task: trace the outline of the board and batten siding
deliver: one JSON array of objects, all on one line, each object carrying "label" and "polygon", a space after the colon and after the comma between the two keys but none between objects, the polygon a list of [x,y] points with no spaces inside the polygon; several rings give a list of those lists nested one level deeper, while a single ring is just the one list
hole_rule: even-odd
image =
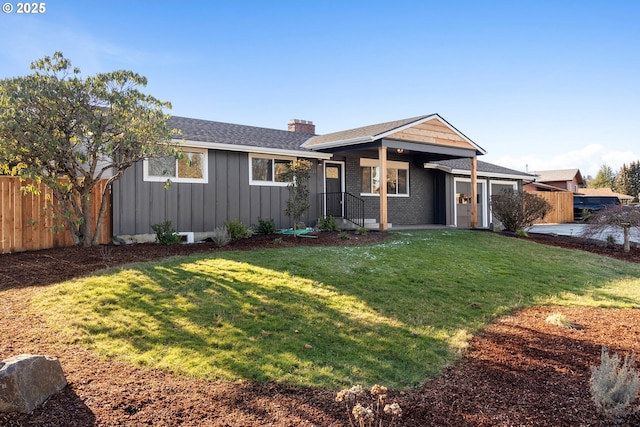
[{"label": "board and batten siding", "polygon": [[[291,222],[284,212],[288,198],[288,191],[286,187],[249,185],[249,164],[248,153],[214,150],[208,150],[208,183],[173,183],[166,190],[164,182],[144,182],[143,177],[143,165],[140,161],[126,171],[122,178],[113,184],[113,234],[118,235],[133,235],[153,233],[151,225],[170,220],[176,230],[182,232],[211,232],[217,227],[223,227],[226,221],[238,220],[248,226],[258,223],[258,217],[265,219],[274,218],[277,228],[288,228],[292,226]],[[312,172],[309,183],[311,208],[301,220],[308,225],[314,225],[319,216],[318,193],[322,191],[322,177],[316,160],[311,160],[313,165]]]}]

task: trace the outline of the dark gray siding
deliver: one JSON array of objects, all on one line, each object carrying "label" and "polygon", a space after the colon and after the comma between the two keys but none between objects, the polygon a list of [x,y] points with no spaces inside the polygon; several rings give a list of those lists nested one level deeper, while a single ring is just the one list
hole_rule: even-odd
[{"label": "dark gray siding", "polygon": [[[437,198],[445,195],[441,191],[437,191],[436,185],[443,185],[435,179],[434,171],[415,166],[408,158],[390,157],[389,160],[393,160],[409,162],[409,197],[388,197],[388,221],[393,224],[402,225],[435,224],[440,222],[436,222],[436,206],[440,206],[446,202]],[[379,220],[380,201],[378,196],[360,196],[361,185],[360,164],[360,158],[377,158],[368,153],[357,153],[357,156],[347,155],[344,159],[346,163],[346,191],[365,200],[365,218]],[[442,217],[437,219],[442,222]]]},{"label": "dark gray siding", "polygon": [[[205,184],[174,183],[166,190],[163,182],[144,182],[142,161],[136,164],[126,171],[122,178],[114,183],[113,192],[113,231],[115,235],[152,233],[151,225],[165,221],[170,221],[178,231],[207,232],[224,225],[225,221],[238,220],[247,225],[257,224],[258,217],[274,219],[278,228],[286,228],[291,226],[290,219],[284,215],[285,204],[288,198],[288,191],[286,187],[267,186],[249,186],[248,153],[208,150],[209,183]],[[302,220],[308,225],[315,225],[319,212],[317,193],[322,186],[322,175],[318,172],[317,161],[312,160],[313,165],[310,183],[310,196],[311,208]]]}]

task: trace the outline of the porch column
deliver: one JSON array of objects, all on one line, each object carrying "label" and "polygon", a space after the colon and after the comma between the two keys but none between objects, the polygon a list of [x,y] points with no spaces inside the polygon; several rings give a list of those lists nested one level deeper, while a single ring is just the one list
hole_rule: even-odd
[{"label": "porch column", "polygon": [[384,231],[388,230],[387,217],[387,185],[386,181],[387,169],[387,147],[381,146],[378,151],[379,152],[380,168],[380,186],[379,190],[380,200],[380,215],[379,230]]},{"label": "porch column", "polygon": [[477,221],[477,161],[477,157],[475,156],[470,159],[471,161],[470,174],[471,172],[471,213],[470,224],[471,228],[476,228],[478,224]]}]

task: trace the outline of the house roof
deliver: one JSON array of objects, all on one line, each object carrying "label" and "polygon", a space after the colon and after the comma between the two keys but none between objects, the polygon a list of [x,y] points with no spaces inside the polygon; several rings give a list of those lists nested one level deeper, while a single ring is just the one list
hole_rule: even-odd
[{"label": "house roof", "polygon": [[170,128],[181,129],[183,140],[214,143],[280,149],[285,150],[310,151],[300,146],[313,135],[313,134],[304,133],[234,124],[175,116],[171,116],[168,123]]},{"label": "house roof", "polygon": [[[478,160],[477,163],[477,172],[479,176],[512,178],[517,179],[533,179],[535,177],[527,173],[515,170]],[[443,160],[431,162],[424,166],[439,169],[456,174],[470,174],[471,167],[470,158],[460,158],[462,159]]]},{"label": "house roof", "polygon": [[574,181],[572,180],[576,179],[578,185],[583,183],[583,179],[579,170],[580,169],[562,169],[560,170],[553,170],[533,171],[529,172],[529,173],[537,176],[536,181],[541,182]]},{"label": "house roof", "polygon": [[581,188],[577,190],[579,194],[594,196],[616,196],[622,200],[631,200],[635,197],[624,194],[615,192],[610,188]]},{"label": "house roof", "polygon": [[174,116],[170,116],[168,123],[170,128],[179,129],[182,133],[178,139],[182,140],[183,144],[196,148],[218,149],[222,150],[294,156],[303,156],[309,158],[329,159],[331,155],[327,153],[315,152],[302,147],[302,143],[310,138],[313,134],[235,124]]},{"label": "house roof", "polygon": [[406,148],[417,152],[438,153],[447,157],[469,157],[479,154],[486,154],[484,150],[452,126],[436,113],[422,116],[371,125],[325,135],[316,135],[309,133],[296,132],[175,116],[169,117],[169,127],[179,129],[182,133],[181,138],[184,144],[193,147],[297,156],[302,155],[306,157],[328,159],[332,156],[328,150],[385,139],[387,145],[393,148]]},{"label": "house roof", "polygon": [[[323,135],[315,135],[303,144],[304,147],[317,150],[363,144],[386,138],[391,139],[397,139],[420,144],[453,146],[457,148],[473,149],[478,154],[486,154],[485,150],[480,147],[437,114],[429,114],[356,128]],[[428,124],[420,127],[427,122],[431,122],[431,128],[427,128]],[[434,128],[436,123],[440,128]]]}]

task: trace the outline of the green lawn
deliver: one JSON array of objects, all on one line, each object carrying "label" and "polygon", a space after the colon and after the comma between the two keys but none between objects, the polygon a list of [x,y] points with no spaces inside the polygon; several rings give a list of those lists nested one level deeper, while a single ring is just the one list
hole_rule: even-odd
[{"label": "green lawn", "polygon": [[359,383],[368,386],[377,383],[396,388],[417,386],[455,360],[472,335],[497,317],[518,308],[538,304],[573,304],[614,307],[640,307],[640,266],[582,252],[550,247],[488,233],[457,230],[431,230],[396,233],[385,243],[371,246],[324,247],[257,250],[249,252],[231,252],[175,258],[112,269],[89,277],[54,285],[34,300],[34,309],[46,313],[51,326],[59,328],[62,339],[85,345],[109,357],[115,357],[144,365],[211,379],[269,381],[337,388]]}]

